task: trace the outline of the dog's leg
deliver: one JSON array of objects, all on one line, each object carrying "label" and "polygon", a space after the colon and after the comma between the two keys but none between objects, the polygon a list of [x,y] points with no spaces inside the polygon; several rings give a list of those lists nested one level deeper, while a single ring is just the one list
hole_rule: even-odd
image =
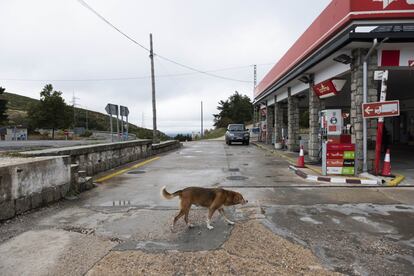
[{"label": "dog's leg", "polygon": [[216,209],[217,208],[212,207],[214,208],[210,207],[209,210],[207,221],[207,227],[210,231],[211,230],[215,227],[211,226],[210,222],[211,224],[211,219]]},{"label": "dog's leg", "polygon": [[189,215],[190,208],[188,208],[185,212],[185,214],[184,219],[186,223],[189,228],[193,228],[194,226],[193,224],[189,223],[188,217]]},{"label": "dog's leg", "polygon": [[235,224],[233,221],[229,220],[225,214],[224,208],[219,208],[218,210],[220,214],[224,217],[225,220],[228,224],[233,225]]},{"label": "dog's leg", "polygon": [[179,218],[181,218],[184,214],[185,216],[185,211],[181,209],[177,215],[175,216],[172,224],[171,227],[172,231],[174,228],[175,224]]}]

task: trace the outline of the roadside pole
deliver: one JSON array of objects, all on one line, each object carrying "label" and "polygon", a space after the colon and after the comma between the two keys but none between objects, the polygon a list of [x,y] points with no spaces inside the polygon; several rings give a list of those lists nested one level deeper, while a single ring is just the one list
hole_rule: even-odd
[{"label": "roadside pole", "polygon": [[[375,38],[372,45],[367,54],[364,58],[363,61],[363,102],[364,104],[368,102],[367,100],[368,90],[368,61],[370,56],[374,50],[378,45],[378,40]],[[363,172],[367,172],[368,171],[367,152],[368,154],[367,141],[368,141],[367,136],[367,119],[363,118]]]},{"label": "roadside pole", "polygon": [[121,141],[125,140],[124,139],[124,125],[123,116],[121,112]]},{"label": "roadside pole", "polygon": [[[255,91],[257,84],[257,65],[253,65],[254,69],[253,92],[253,100],[255,97]],[[253,104],[253,127],[256,127],[257,120],[258,121],[256,117],[257,117],[257,111],[255,106]]]},{"label": "roadside pole", "polygon": [[[120,109],[120,111],[122,127],[122,140],[128,140],[128,121],[129,111],[128,107],[122,106],[121,104]],[[124,117],[126,118],[126,125],[123,124],[125,124]],[[124,134],[124,130],[126,133],[126,139],[124,135]]]},{"label": "roadside pole", "polygon": [[120,132],[119,125],[119,114],[118,109],[117,107],[116,118],[117,132],[117,141],[119,141],[119,130]]},{"label": "roadside pole", "polygon": [[[111,142],[115,141],[114,140],[113,135],[113,127],[112,116],[115,112],[117,115],[117,120],[118,118],[118,105],[116,105],[108,103],[106,107],[105,108],[106,111],[109,116],[110,120],[110,124],[111,138]],[[119,132],[119,127],[118,129],[118,134]]]},{"label": "roadside pole", "polygon": [[128,142],[129,138],[129,131],[128,118],[128,114],[126,117],[126,139]]},{"label": "roadside pole", "polygon": [[[381,149],[382,144],[382,140],[384,125],[384,117],[380,117],[379,119],[378,117],[377,130],[376,146],[375,153],[375,175],[378,175],[380,170]],[[382,73],[381,93],[380,96],[380,102],[385,102],[386,100],[388,75],[388,70],[387,70]]]},{"label": "roadside pole", "polygon": [[113,125],[112,118],[112,114],[109,114],[110,122],[110,127],[111,137],[111,141],[112,143],[114,139],[113,138]]},{"label": "roadside pole", "polygon": [[200,136],[202,139],[204,135],[203,134],[203,101],[201,101],[201,129]]},{"label": "roadside pole", "polygon": [[150,33],[150,49],[151,69],[151,73],[152,93],[152,99],[153,119],[153,143],[159,143],[159,140],[157,132],[157,127],[156,110],[155,85],[154,66],[154,59],[153,48],[152,33]]}]

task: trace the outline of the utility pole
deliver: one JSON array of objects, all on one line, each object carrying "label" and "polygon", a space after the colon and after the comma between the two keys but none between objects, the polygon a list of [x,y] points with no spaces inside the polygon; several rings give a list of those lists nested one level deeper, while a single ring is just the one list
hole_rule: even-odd
[{"label": "utility pole", "polygon": [[202,139],[204,135],[203,132],[203,101],[201,101],[201,131],[200,136]]},{"label": "utility pole", "polygon": [[116,134],[117,140],[117,141],[121,140],[118,138],[120,138],[119,136],[120,132],[119,123],[119,107],[117,106],[116,122],[117,132],[117,136]]},{"label": "utility pole", "polygon": [[257,83],[257,65],[254,65],[254,85],[253,90],[255,90]]},{"label": "utility pole", "polygon": [[[257,87],[257,65],[254,65],[254,80],[253,95],[253,99],[255,98],[255,94],[254,96],[256,85]],[[256,108],[254,105],[253,114],[253,125],[254,127],[256,123],[257,111],[256,113]]]},{"label": "utility pole", "polygon": [[121,141],[125,140],[124,139],[124,117],[122,113],[121,114]]},{"label": "utility pole", "polygon": [[76,100],[80,99],[76,97],[75,96],[75,91],[73,90],[72,104],[73,108],[73,128],[77,127],[76,126]]},{"label": "utility pole", "polygon": [[150,51],[151,67],[151,71],[152,91],[152,99],[153,119],[153,143],[159,143],[159,140],[157,132],[157,128],[156,109],[156,104],[155,85],[154,66],[154,59],[153,48],[152,33],[150,33]]}]

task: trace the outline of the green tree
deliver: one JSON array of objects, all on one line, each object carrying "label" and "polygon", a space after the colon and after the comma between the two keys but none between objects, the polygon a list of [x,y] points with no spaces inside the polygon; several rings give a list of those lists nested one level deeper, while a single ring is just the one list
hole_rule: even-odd
[{"label": "green tree", "polygon": [[7,110],[7,103],[8,103],[7,99],[3,98],[2,94],[5,92],[5,88],[1,87],[0,88],[0,125],[7,123],[8,119]]},{"label": "green tree", "polygon": [[192,136],[188,134],[178,134],[172,139],[177,140],[178,140],[182,142],[187,141],[192,141]]},{"label": "green tree", "polygon": [[54,134],[56,129],[69,127],[71,123],[71,107],[67,106],[62,96],[62,92],[58,91],[54,91],[52,84],[47,84],[40,93],[40,102],[36,104],[32,105],[28,112],[28,115],[30,119],[30,126],[33,128],[52,128],[52,139],[54,139]]},{"label": "green tree", "polygon": [[228,124],[235,123],[246,123],[252,120],[253,112],[253,105],[249,97],[245,95],[241,95],[236,90],[235,93],[229,97],[226,101],[221,100],[217,109],[219,110],[219,114],[214,114],[214,125],[216,128],[227,127]]}]

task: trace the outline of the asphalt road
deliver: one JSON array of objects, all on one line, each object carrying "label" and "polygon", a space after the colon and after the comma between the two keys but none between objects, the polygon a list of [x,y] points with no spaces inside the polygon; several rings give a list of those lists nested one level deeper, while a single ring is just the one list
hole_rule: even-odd
[{"label": "asphalt road", "polygon": [[[221,141],[187,143],[179,150],[169,153],[142,167],[112,178],[100,184],[93,190],[83,193],[78,200],[66,201],[23,215],[0,225],[0,275],[107,275],[112,274],[147,275],[221,275],[225,274],[242,275],[333,275],[342,273],[349,275],[414,275],[414,190],[410,188],[377,188],[331,187],[306,182],[289,172],[287,162],[253,146],[227,146]],[[223,187],[241,192],[249,201],[249,205],[226,208],[230,218],[236,222],[235,226],[228,225],[216,214],[213,219],[214,230],[208,230],[205,224],[206,210],[194,207],[190,213],[190,221],[196,226],[190,230],[180,220],[173,233],[170,229],[171,218],[177,213],[178,199],[166,200],[159,196],[160,188],[165,185],[170,192],[189,186]]]}]

